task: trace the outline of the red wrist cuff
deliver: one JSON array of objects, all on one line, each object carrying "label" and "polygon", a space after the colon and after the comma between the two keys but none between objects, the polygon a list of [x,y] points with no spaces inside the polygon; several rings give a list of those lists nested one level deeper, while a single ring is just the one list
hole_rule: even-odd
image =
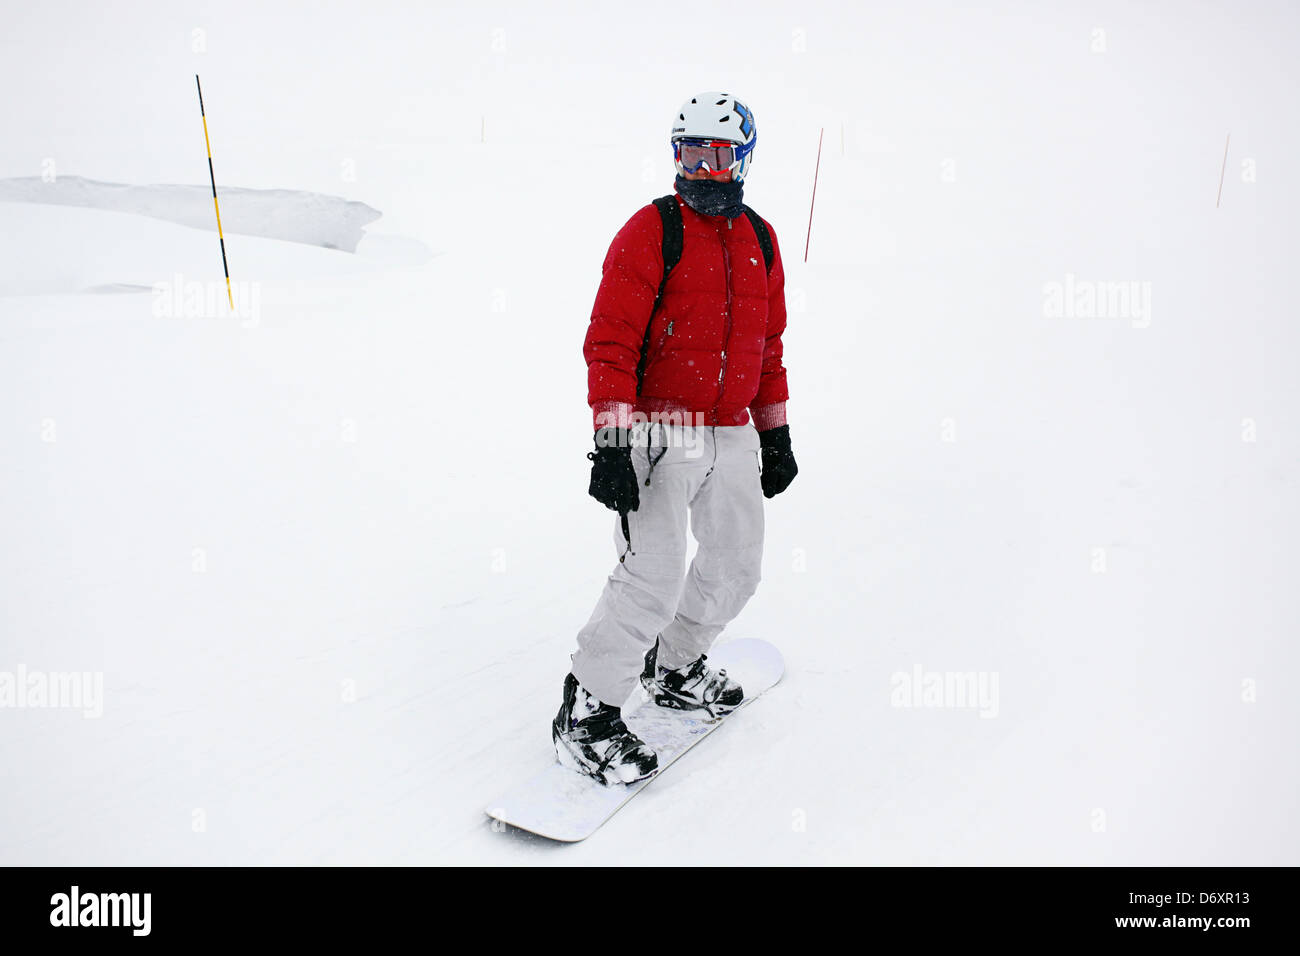
[{"label": "red wrist cuff", "polygon": [[781,401],[750,409],[751,416],[756,430],[765,431],[782,426],[787,424],[786,409],[786,402]]},{"label": "red wrist cuff", "polygon": [[634,406],[629,403],[614,401],[602,401],[592,405],[594,431],[605,427],[626,428],[630,427],[631,416]]}]

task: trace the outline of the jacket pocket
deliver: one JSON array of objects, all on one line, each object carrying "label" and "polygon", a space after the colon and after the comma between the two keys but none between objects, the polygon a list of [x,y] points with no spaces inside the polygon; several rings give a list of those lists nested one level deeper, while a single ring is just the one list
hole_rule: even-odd
[{"label": "jacket pocket", "polygon": [[646,357],[645,370],[646,377],[654,365],[661,355],[666,342],[667,338],[672,336],[674,320],[669,319],[664,330],[660,335],[654,347]]}]

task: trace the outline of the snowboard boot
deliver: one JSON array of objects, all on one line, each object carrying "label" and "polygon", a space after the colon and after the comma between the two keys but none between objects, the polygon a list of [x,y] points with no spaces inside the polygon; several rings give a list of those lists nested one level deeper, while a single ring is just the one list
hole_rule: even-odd
[{"label": "snowboard boot", "polygon": [[622,718],[619,708],[603,703],[590,695],[571,673],[565,678],[563,702],[552,725],[552,736],[558,759],[562,765],[594,778],[606,785],[630,783],[653,775],[658,769],[658,756],[643,741],[628,729]]},{"label": "snowboard boot", "polygon": [[669,670],[657,664],[658,642],[646,655],[641,683],[658,706],[687,711],[704,711],[713,719],[719,718],[734,710],[744,701],[743,687],[727,676],[725,669],[714,670],[707,665],[707,655],[703,655],[690,664],[676,670]]}]

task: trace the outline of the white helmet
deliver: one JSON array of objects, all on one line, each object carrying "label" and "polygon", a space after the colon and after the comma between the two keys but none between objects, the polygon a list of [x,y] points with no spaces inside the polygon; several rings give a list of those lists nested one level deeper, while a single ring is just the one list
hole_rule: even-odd
[{"label": "white helmet", "polygon": [[[681,139],[694,139],[731,142],[734,146],[734,162],[730,165],[733,181],[743,181],[749,169],[756,140],[756,126],[752,111],[739,99],[726,92],[709,91],[697,94],[681,106],[672,126],[671,141],[674,145]],[[676,163],[678,173],[684,172],[679,158]]]}]

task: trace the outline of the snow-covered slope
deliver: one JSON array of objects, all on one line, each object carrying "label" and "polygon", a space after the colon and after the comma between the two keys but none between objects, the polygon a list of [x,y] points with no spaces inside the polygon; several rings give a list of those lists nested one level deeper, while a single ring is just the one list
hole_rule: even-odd
[{"label": "snow-covered slope", "polygon": [[[0,202],[0,217],[6,228],[0,235],[0,297],[47,294],[143,291],[152,295],[151,314],[163,317],[230,317],[219,246],[215,233],[124,212],[66,206]],[[433,254],[425,244],[411,237],[372,236],[357,254],[257,236],[240,236],[227,240],[228,247],[238,250],[238,258],[232,256],[232,288],[239,297],[237,318],[254,322],[254,304],[268,282],[346,277],[422,264]],[[318,234],[339,227],[325,216]],[[90,312],[98,306],[85,304]]]},{"label": "snow-covered slope", "polygon": [[[352,254],[270,239],[227,236],[233,276],[258,303],[255,317],[218,308],[160,310],[157,283],[225,290],[214,234],[125,213],[0,201],[0,672],[102,672],[102,717],[71,709],[0,707],[0,862],[21,863],[1286,863],[1297,863],[1296,655],[1300,457],[1292,271],[1300,139],[1292,115],[1298,15],[1283,4],[1259,5],[1250,19],[1225,6],[1103,4],[1071,11],[769,4],[691,11],[692,35],[660,10],[510,4],[487,12],[381,3],[302,18],[257,7],[138,3],[101,19],[32,6],[0,41],[0,80],[33,93],[0,101],[0,177],[70,174],[123,183],[207,181],[193,73],[201,72],[219,186],[323,192],[384,211]],[[490,826],[483,804],[551,760],[548,731],[573,642],[613,561],[608,513],[585,496],[589,421],[580,346],[606,245],[628,215],[672,186],[666,122],[682,97],[711,86],[748,96],[761,136],[746,199],[775,225],[788,267],[791,428],[801,476],[770,508],[763,586],[726,636],[776,641],[788,662],[784,682],[677,765],[588,842],[564,849]],[[982,676],[983,706],[902,706],[916,671]],[[1131,283],[1132,301],[1085,317],[1088,283]],[[802,262],[818,130],[826,128],[809,259]],[[55,55],[75,48],[77,68],[53,83]],[[1232,131],[1221,207],[1214,204],[1227,132]]]}]

